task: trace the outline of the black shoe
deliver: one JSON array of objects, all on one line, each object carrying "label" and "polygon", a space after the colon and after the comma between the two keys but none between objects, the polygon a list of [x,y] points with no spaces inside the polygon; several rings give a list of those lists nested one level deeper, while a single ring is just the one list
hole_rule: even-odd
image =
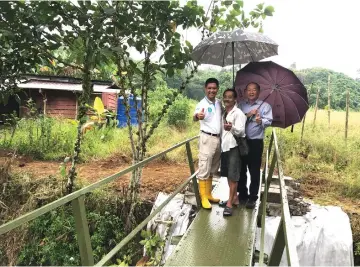
[{"label": "black shoe", "polygon": [[225,207],[227,204],[228,200],[224,200],[226,201],[220,201],[219,204],[220,207]]},{"label": "black shoe", "polygon": [[239,199],[239,203],[240,205],[245,206],[248,200],[249,199]]},{"label": "black shoe", "polygon": [[248,200],[248,202],[246,204],[246,208],[249,209],[254,209],[256,205],[256,201],[254,200]]}]

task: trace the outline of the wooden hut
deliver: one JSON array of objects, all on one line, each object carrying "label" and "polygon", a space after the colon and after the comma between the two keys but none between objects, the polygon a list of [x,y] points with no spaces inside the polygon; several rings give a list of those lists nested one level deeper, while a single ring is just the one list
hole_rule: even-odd
[{"label": "wooden hut", "polygon": [[[25,81],[18,84],[18,87],[23,89],[23,94],[21,94],[21,104],[17,110],[19,117],[27,116],[26,115],[28,111],[26,107],[26,100],[30,98],[34,100],[38,112],[50,116],[54,116],[64,118],[75,119],[77,115],[78,98],[82,91],[81,79],[77,78],[53,76],[35,75],[24,75]],[[117,96],[119,92],[119,88],[114,85],[111,81],[92,80],[93,88],[91,103],[93,103],[95,97],[100,97],[102,100],[106,109],[116,112],[117,108]],[[14,103],[8,103],[11,104],[14,106]]]}]

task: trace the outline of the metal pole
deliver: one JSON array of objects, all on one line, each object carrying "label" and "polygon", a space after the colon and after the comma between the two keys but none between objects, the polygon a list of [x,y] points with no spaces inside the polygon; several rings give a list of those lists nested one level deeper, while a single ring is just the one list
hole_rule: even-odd
[{"label": "metal pole", "polygon": [[78,243],[80,253],[81,261],[82,266],[93,266],[94,262],[93,253],[91,245],[91,241],[86,214],[84,200],[86,196],[82,195],[72,201],[74,220],[75,218],[75,226]]},{"label": "metal pole", "polygon": [[[195,173],[195,169],[193,159],[191,149],[189,141],[187,144],[186,142],[186,148],[187,154],[190,170],[191,175],[193,175]],[[192,180],[195,196],[196,198],[197,208],[201,208],[201,200],[200,198],[198,185],[196,176],[193,176]]]}]

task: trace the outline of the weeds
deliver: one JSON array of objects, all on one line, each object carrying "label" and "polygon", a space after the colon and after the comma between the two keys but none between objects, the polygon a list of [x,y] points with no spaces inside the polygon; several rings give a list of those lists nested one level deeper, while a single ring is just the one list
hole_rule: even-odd
[{"label": "weeds", "polygon": [[[317,121],[315,127],[310,118],[314,117],[311,110],[307,115],[308,120],[305,124],[305,129],[303,143],[299,144],[301,126],[296,126],[293,134],[288,130],[278,130],[279,136],[279,145],[283,158],[286,174],[297,178],[318,177],[326,180],[335,185],[333,188],[339,196],[353,198],[355,199],[360,197],[360,179],[358,175],[358,167],[360,164],[360,148],[359,150],[360,138],[356,135],[360,128],[360,123],[357,118],[358,114],[354,112],[350,113],[349,124],[349,137],[346,145],[344,138],[345,112],[332,112],[330,129],[328,128],[326,111],[320,110],[317,115]],[[315,192],[314,197],[319,198],[324,196]]]},{"label": "weeds", "polygon": [[[81,265],[76,235],[74,218],[71,205],[65,205],[43,215],[26,224],[3,235],[4,241],[0,245],[0,265],[45,265],[60,266]],[[96,191],[87,195],[85,202],[93,252],[95,262],[97,262],[125,237],[124,224],[129,205],[123,196],[116,195],[105,191]],[[61,182],[52,177],[41,180],[34,180],[30,177],[18,176],[12,176],[6,191],[6,195],[2,195],[1,200],[7,207],[6,211],[1,209],[0,225],[29,211],[44,205],[62,196]],[[114,263],[115,259],[125,257],[127,265],[134,264],[142,255],[143,248],[139,243],[141,239],[140,234],[120,251],[109,264]],[[149,213],[151,206],[145,202],[137,204],[135,212],[136,223],[142,221]]]}]

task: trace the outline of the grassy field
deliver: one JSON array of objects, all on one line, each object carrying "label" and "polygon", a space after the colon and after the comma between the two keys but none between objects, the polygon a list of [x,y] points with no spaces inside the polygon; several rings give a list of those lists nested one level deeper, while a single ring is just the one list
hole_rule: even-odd
[{"label": "grassy field", "polygon": [[355,200],[360,197],[360,178],[358,174],[358,167],[360,164],[360,137],[358,134],[360,130],[360,113],[352,112],[349,115],[349,120],[348,139],[346,144],[345,139],[345,112],[337,111],[331,111],[330,128],[327,121],[327,111],[323,110],[318,111],[315,125],[313,121],[314,117],[314,111],[310,110],[306,115],[303,142],[300,142],[301,134],[301,124],[296,125],[292,134],[289,129],[278,130],[281,149],[284,155],[283,159],[285,166],[286,175],[299,179],[314,185],[313,192],[309,192],[317,202],[324,203],[333,202],[335,198],[339,200],[344,197],[351,198]]},{"label": "grassy field", "polygon": [[305,128],[302,142],[300,142],[301,138],[301,124],[296,125],[292,134],[290,129],[278,130],[279,136],[280,148],[283,155],[282,160],[284,164],[285,174],[299,180],[304,195],[318,204],[340,206],[349,215],[353,234],[355,265],[360,265],[360,177],[358,171],[360,164],[360,128],[360,112],[350,112],[349,117],[348,139],[345,143],[345,112],[341,111],[332,111],[330,117],[330,126],[329,128],[327,111],[323,110],[318,111],[315,125],[314,122],[314,111],[309,109],[305,121]]}]

